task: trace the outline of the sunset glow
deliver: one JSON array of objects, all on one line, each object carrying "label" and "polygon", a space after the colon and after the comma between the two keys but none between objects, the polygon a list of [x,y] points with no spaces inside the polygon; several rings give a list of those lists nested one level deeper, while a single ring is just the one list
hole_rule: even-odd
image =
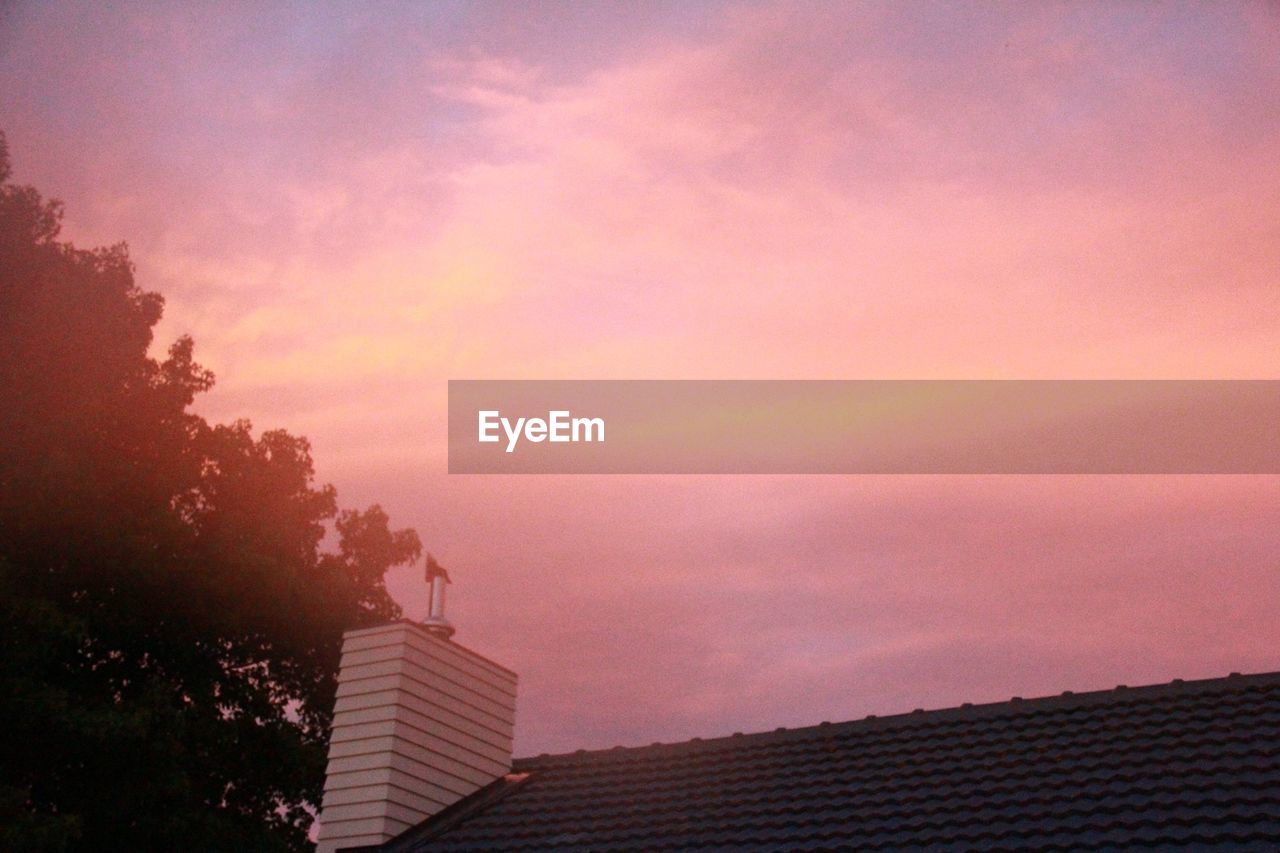
[{"label": "sunset glow", "polygon": [[[446,474],[448,379],[1280,379],[1280,14],[1269,4],[776,4],[437,4],[254,7],[16,4],[0,14],[0,127],[8,136],[16,178],[66,202],[66,237],[84,247],[128,241],[140,285],[167,298],[155,350],[186,333],[218,383],[195,407],[213,421],[242,418],[310,437],[320,480],[334,483],[344,507],[381,503],[397,526],[412,526],[452,576],[450,615],[461,641],[521,674],[516,755],[730,733],[1022,695],[1280,668],[1280,476],[757,476],[475,476]],[[419,566],[393,571],[388,584],[409,616],[422,617],[427,600]]]}]

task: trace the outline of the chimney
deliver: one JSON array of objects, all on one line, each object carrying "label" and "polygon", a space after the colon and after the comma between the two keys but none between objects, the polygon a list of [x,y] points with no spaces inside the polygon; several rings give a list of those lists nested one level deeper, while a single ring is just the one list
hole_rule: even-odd
[{"label": "chimney", "polygon": [[345,632],[320,820],[318,853],[384,842],[510,772],[517,675],[451,640],[454,629],[444,617],[444,589],[449,580],[446,571],[428,555],[426,576],[432,590],[429,617],[421,624],[405,621]]}]

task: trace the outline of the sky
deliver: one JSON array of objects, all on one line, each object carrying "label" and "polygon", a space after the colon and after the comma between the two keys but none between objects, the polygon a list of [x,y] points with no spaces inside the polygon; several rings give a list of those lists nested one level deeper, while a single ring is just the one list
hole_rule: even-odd
[{"label": "sky", "polygon": [[[140,284],[167,297],[156,349],[187,333],[219,384],[196,405],[211,420],[243,418],[310,437],[320,481],[334,483],[344,507],[381,503],[397,526],[413,526],[454,579],[448,610],[461,642],[520,673],[517,754],[642,744],[1001,699],[1280,668],[1280,477],[450,476],[445,472],[447,379],[1280,378],[1280,11],[1267,3],[750,4],[145,4],[16,2],[0,10],[0,116],[19,180],[67,202],[65,236],[82,246],[129,242]],[[417,565],[392,572],[388,585],[409,616],[423,616],[427,594]]]}]

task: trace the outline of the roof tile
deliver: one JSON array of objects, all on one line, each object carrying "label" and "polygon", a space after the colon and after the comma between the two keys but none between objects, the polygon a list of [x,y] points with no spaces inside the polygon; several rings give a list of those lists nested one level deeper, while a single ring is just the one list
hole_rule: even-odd
[{"label": "roof tile", "polygon": [[1058,851],[1223,846],[1262,850],[1280,848],[1280,673],[1025,699],[748,735],[521,759],[513,769],[530,776],[501,797],[488,788],[382,846],[384,851],[581,849],[604,850],[890,850],[906,848]]}]

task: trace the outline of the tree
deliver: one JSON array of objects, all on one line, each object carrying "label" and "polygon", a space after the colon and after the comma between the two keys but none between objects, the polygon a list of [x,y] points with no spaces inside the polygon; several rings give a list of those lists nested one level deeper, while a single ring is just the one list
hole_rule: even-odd
[{"label": "tree", "polygon": [[[392,530],[381,508],[338,512],[334,488],[316,485],[308,442],[279,430],[254,436],[247,421],[215,425],[189,411],[195,397],[212,386],[213,376],[194,361],[191,338],[179,338],[162,361],[147,356],[164,300],[137,287],[126,245],[84,251],[59,240],[61,205],[11,181],[7,148],[0,134],[0,642],[0,848],[7,850],[302,850],[319,801],[342,629],[399,617],[382,581],[387,568],[418,558],[421,544],[413,530]],[[337,548],[323,547],[330,529]]]}]

